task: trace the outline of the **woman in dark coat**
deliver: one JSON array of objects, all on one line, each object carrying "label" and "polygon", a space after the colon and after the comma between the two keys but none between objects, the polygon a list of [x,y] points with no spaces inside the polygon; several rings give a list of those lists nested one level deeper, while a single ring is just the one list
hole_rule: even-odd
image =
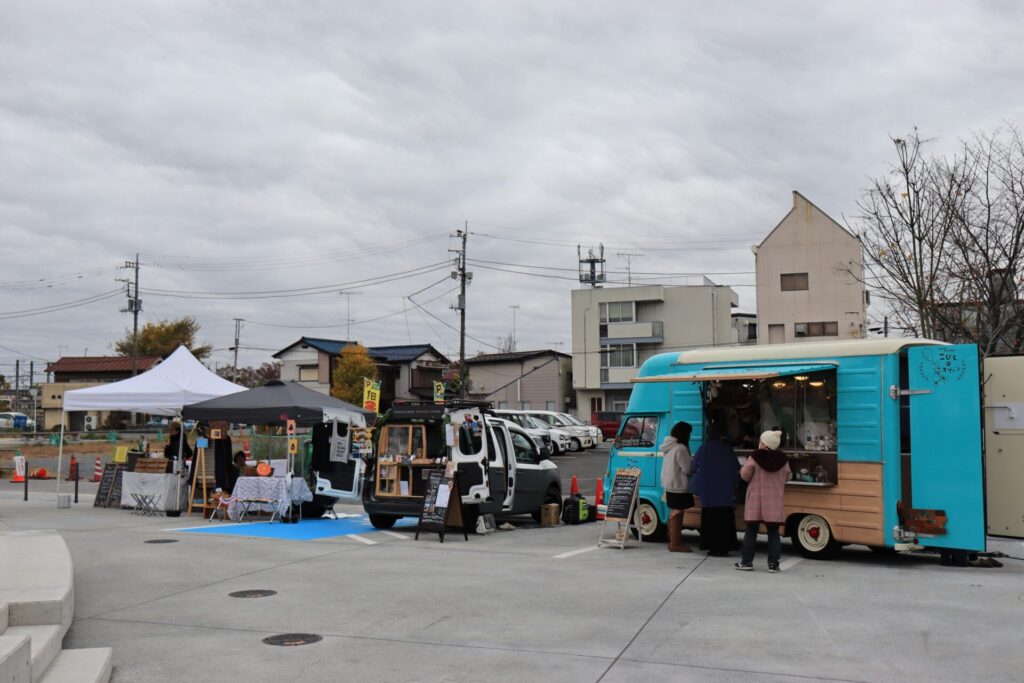
[{"label": "woman in dark coat", "polygon": [[700,498],[701,512],[701,547],[707,547],[709,556],[725,557],[736,545],[735,510],[735,492],[739,477],[740,466],[733,448],[723,440],[723,434],[717,424],[713,423],[708,426],[707,439],[693,458],[692,465],[693,475],[691,479]]},{"label": "woman in dark coat", "polygon": [[[178,459],[179,452],[179,443],[182,437],[182,426],[180,422],[172,421],[169,427],[169,437],[164,449],[164,457],[173,461]],[[184,443],[181,447],[181,454],[183,461],[181,468],[174,468],[177,470],[183,470],[183,463],[194,455],[186,436]]]}]

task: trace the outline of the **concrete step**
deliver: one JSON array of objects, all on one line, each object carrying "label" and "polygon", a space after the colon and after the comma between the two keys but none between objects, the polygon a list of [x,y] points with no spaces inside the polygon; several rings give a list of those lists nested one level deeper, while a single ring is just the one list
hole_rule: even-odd
[{"label": "concrete step", "polygon": [[41,680],[44,683],[108,683],[112,673],[112,648],[86,648],[80,649],[63,650]]},{"label": "concrete step", "polygon": [[3,578],[0,588],[0,603],[7,603],[9,607],[8,622],[10,626],[59,624],[63,627],[62,636],[70,626],[74,605],[73,582],[73,568],[70,554],[61,536],[54,531],[9,531],[0,534],[0,574]]},{"label": "concrete step", "polygon": [[31,683],[37,683],[42,680],[43,675],[61,652],[63,635],[66,629],[59,625],[30,625],[28,626],[9,626],[3,637],[14,636],[28,636],[30,640],[31,672]]},{"label": "concrete step", "polygon": [[0,636],[0,683],[30,683],[31,669],[31,657],[30,638],[25,635],[17,635],[5,634]]}]

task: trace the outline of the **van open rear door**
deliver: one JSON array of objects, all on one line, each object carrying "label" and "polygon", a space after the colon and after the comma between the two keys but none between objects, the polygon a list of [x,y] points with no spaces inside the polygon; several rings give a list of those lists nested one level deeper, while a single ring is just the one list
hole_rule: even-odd
[{"label": "van open rear door", "polygon": [[983,487],[980,392],[977,348],[974,344],[948,346],[916,346],[908,349],[908,378],[910,418],[910,505],[905,499],[903,514],[906,526],[916,530],[921,544],[931,547],[978,551],[985,550],[985,527]]}]

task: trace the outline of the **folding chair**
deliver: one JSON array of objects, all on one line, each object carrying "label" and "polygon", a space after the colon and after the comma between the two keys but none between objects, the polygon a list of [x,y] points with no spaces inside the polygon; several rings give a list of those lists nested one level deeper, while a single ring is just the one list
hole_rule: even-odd
[{"label": "folding chair", "polygon": [[213,520],[219,511],[223,521],[229,521],[228,512],[228,508],[230,504],[239,502],[239,499],[229,495],[221,495],[218,499],[217,505],[213,510],[207,521],[209,522]]}]

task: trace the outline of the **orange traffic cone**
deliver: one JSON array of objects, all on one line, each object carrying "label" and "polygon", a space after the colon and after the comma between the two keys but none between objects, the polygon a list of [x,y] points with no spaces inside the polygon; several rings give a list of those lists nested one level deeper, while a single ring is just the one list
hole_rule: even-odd
[{"label": "orange traffic cone", "polygon": [[31,478],[43,480],[52,478],[48,476],[48,471],[43,467],[37,469],[31,473]]},{"label": "orange traffic cone", "polygon": [[15,459],[15,468],[11,483],[24,483],[26,480],[26,462],[24,457],[18,456]]},{"label": "orange traffic cone", "polygon": [[601,512],[601,507],[603,503],[603,498],[604,494],[603,489],[603,478],[598,478],[597,480],[595,498],[595,506],[597,510],[596,519],[603,520],[605,516],[603,512]]},{"label": "orange traffic cone", "polygon": [[580,491],[576,475],[572,475],[571,483],[570,496],[578,496],[580,493]]},{"label": "orange traffic cone", "polygon": [[93,482],[100,482],[102,478],[103,467],[101,461],[101,459],[98,455],[95,460],[94,473],[90,481]]}]

